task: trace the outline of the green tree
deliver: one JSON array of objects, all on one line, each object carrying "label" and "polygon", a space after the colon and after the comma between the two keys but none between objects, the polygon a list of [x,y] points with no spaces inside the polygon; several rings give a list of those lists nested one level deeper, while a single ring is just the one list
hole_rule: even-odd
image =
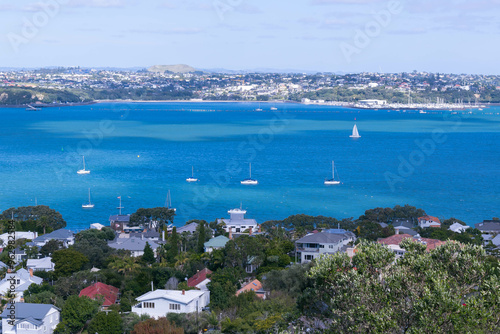
[{"label": "green tree", "polygon": [[361,243],[358,247],[358,251],[351,260],[344,252],[320,257],[308,275],[315,281],[315,288],[308,291],[314,295],[314,301],[306,309],[310,326],[314,327],[314,319],[321,317],[322,324],[339,333],[367,332],[382,333],[487,333],[500,331],[500,278],[491,272],[484,249],[475,245],[464,245],[457,242],[449,242],[431,251],[425,251],[425,245],[409,239],[402,242],[400,246],[407,250],[405,256],[394,262],[394,255],[391,250],[378,244]]},{"label": "green tree", "polygon": [[142,260],[147,263],[149,264],[153,264],[151,263],[155,262],[155,258],[153,250],[149,244],[147,241],[144,249],[144,253],[142,257]]},{"label": "green tree", "polygon": [[97,314],[99,306],[99,303],[86,297],[80,297],[72,295],[66,301],[61,312],[62,321],[57,327],[55,333],[78,333],[86,326],[87,322]]},{"label": "green tree", "polygon": [[205,224],[206,223],[202,222],[200,223],[199,224],[198,230],[199,234],[198,233],[197,252],[199,253],[203,253],[204,251],[204,244],[206,241],[207,236],[206,233]]},{"label": "green tree", "polygon": [[67,225],[61,214],[53,209],[47,206],[40,205],[38,206],[31,206],[14,208],[10,208],[4,211],[1,216],[4,219],[8,220],[13,216],[15,220],[20,221],[31,221],[36,222],[38,227],[41,227],[44,232],[46,228],[50,228],[52,230],[63,228]]},{"label": "green tree", "polygon": [[90,322],[88,328],[88,333],[105,334],[119,334],[123,333],[123,322],[121,317],[118,312],[114,311],[108,313],[104,312],[99,312]]},{"label": "green tree", "polygon": [[53,254],[56,251],[64,248],[63,243],[64,242],[56,240],[54,239],[50,239],[45,245],[40,248],[40,253],[45,256],[49,256]]},{"label": "green tree", "polygon": [[160,230],[165,230],[165,225],[168,223],[173,223],[175,215],[175,211],[171,209],[164,207],[157,207],[155,208],[140,208],[134,213],[130,216],[130,223],[132,226],[143,225],[149,225],[151,228],[155,223],[157,226]]},{"label": "green tree", "polygon": [[55,268],[54,272],[57,277],[62,277],[67,276],[82,269],[83,266],[88,262],[88,258],[79,252],[72,249],[64,249],[53,252],[52,260],[55,264]]}]

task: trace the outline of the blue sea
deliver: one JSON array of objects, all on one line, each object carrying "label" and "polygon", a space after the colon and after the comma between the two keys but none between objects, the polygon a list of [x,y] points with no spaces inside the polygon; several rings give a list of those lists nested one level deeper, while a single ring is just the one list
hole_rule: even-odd
[{"label": "blue sea", "polygon": [[[105,103],[84,106],[45,108],[40,111],[27,111],[23,109],[0,109],[0,210],[18,206],[47,205],[62,213],[71,230],[87,229],[91,223],[108,224],[109,216],[118,213],[119,196],[122,200],[123,214],[133,213],[137,208],[164,206],[170,190],[172,207],[177,208],[175,225],[183,225],[188,219],[204,219],[209,221],[228,216],[227,211],[240,206],[247,211],[247,216],[261,222],[273,219],[282,219],[294,214],[324,215],[338,218],[357,217],[370,208],[409,204],[422,208],[429,214],[443,218],[455,217],[471,224],[500,215],[500,107],[455,112],[360,110],[329,106],[312,106],[297,104],[261,104],[259,113],[257,103]],[[331,177],[331,161],[335,161],[336,175],[343,184],[325,187],[323,179]],[[249,163],[252,163],[252,177],[260,182],[255,186],[244,186],[239,182],[249,176]],[[87,202],[89,187],[95,208],[83,210],[80,205]],[[90,175],[78,175],[76,171],[82,168],[83,155]],[[349,137],[355,123],[362,137],[356,140]],[[192,168],[200,183],[186,183]]]}]

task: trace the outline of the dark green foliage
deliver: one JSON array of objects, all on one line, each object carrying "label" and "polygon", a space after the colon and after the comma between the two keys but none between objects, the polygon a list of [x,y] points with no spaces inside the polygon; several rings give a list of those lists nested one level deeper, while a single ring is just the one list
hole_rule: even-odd
[{"label": "dark green foliage", "polygon": [[212,273],[210,277],[211,281],[209,284],[210,296],[210,305],[212,309],[221,309],[226,308],[229,304],[229,299],[233,296],[240,287],[239,281],[244,275],[244,271],[239,267],[232,268],[227,266],[226,268],[220,269]]},{"label": "dark green foliage", "polygon": [[54,239],[50,239],[45,245],[40,248],[40,253],[44,256],[49,256],[55,252],[56,251],[64,248],[63,243],[64,242],[56,240]]},{"label": "dark green foliage", "polygon": [[109,227],[105,227],[100,230],[94,229],[90,229],[84,230],[80,232],[75,235],[75,242],[80,242],[86,240],[90,242],[93,242],[98,239],[107,241],[114,240],[115,236],[115,232],[110,228]]},{"label": "dark green foliage", "polygon": [[123,333],[123,322],[121,317],[118,312],[114,311],[112,312],[99,312],[90,322],[88,328],[88,333],[105,334],[119,334]]},{"label": "dark green foliage", "polygon": [[[79,96],[74,93],[67,90],[40,88],[28,88],[0,87],[0,94],[6,94],[6,98],[1,100],[0,104],[5,105],[15,105],[32,104],[37,102],[48,103],[58,102],[63,103],[69,102],[74,103],[82,102]],[[41,95],[44,98],[40,99]]]},{"label": "dark green foliage", "polygon": [[263,262],[265,255],[263,246],[267,243],[262,236],[252,237],[246,235],[242,235],[236,239],[227,242],[224,249],[226,257],[225,258],[225,265],[233,267],[240,266],[243,270],[248,265],[251,259],[253,264],[260,264]]},{"label": "dark green foliage", "polygon": [[156,208],[140,208],[134,213],[130,216],[130,226],[136,226],[141,225],[148,226],[152,224],[153,222],[157,222],[160,230],[163,230],[166,223],[173,223],[175,211],[164,207],[158,207]]},{"label": "dark green foliage", "polygon": [[99,307],[99,303],[86,297],[79,297],[75,295],[71,295],[66,301],[61,313],[61,323],[57,326],[56,333],[76,333],[82,330],[88,321],[96,315]]},{"label": "dark green foliage", "polygon": [[89,261],[85,267],[89,269],[93,267],[102,268],[105,266],[106,259],[117,252],[116,250],[108,246],[107,241],[114,239],[114,232],[110,229],[104,229],[100,231],[95,229],[90,229],[78,233],[75,238],[75,243],[71,248],[81,253],[87,257]]},{"label": "dark green foliage", "polygon": [[299,297],[304,290],[313,286],[313,280],[307,277],[307,271],[312,267],[312,263],[304,264],[303,265],[299,264],[294,265],[287,269],[270,271],[266,274],[266,278],[263,282],[264,288],[269,291],[281,291],[294,298]]},{"label": "dark green foliage", "polygon": [[76,250],[70,249],[65,249],[56,251],[51,258],[55,265],[55,275],[58,277],[62,277],[67,276],[82,269],[84,265],[88,262],[88,258],[84,255]]},{"label": "dark green foliage", "polygon": [[207,224],[204,222],[200,222],[198,228],[198,233],[197,252],[199,253],[203,253],[204,251],[204,244],[207,240],[207,235],[205,225]]},{"label": "dark green foliage", "polygon": [[[28,224],[32,231],[36,229],[41,233],[45,229],[49,231],[60,229],[66,227],[66,223],[61,214],[48,206],[41,205],[37,206],[31,206],[14,208],[10,208],[6,210],[1,214],[1,218],[5,220],[10,220],[13,214],[15,220],[20,222],[25,225]],[[23,226],[21,226],[19,230],[24,231]]]},{"label": "dark green foliage", "polygon": [[144,253],[142,257],[142,259],[145,263],[152,264],[154,261],[155,263],[155,258],[153,250],[147,241],[144,249]]}]

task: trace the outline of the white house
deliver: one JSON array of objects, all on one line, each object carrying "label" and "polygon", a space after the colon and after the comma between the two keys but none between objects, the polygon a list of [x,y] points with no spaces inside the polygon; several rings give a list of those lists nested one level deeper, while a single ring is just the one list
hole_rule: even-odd
[{"label": "white house", "polygon": [[456,233],[461,233],[470,228],[469,226],[465,226],[460,224],[456,222],[450,226],[449,229],[450,230]]},{"label": "white house", "polygon": [[4,248],[6,246],[8,245],[8,241],[11,240],[14,242],[16,240],[25,239],[32,240],[38,237],[38,233],[36,232],[23,232],[19,231],[18,233],[17,231],[14,233],[4,233],[0,235],[0,239]]},{"label": "white house", "polygon": [[147,293],[135,299],[140,303],[132,307],[132,312],[133,312],[139,315],[146,314],[154,318],[165,317],[167,313],[188,313],[201,312],[203,308],[209,304],[210,300],[210,293],[208,290],[204,291],[200,290],[178,291],[180,290],[165,290],[159,289]]},{"label": "white house", "polygon": [[46,258],[38,259],[28,259],[27,262],[26,266],[28,270],[32,269],[34,271],[53,271],[55,267],[55,265],[51,260],[53,259],[50,257],[44,257]]},{"label": "white house", "polygon": [[296,241],[296,251],[300,258],[300,263],[305,263],[309,262],[323,254],[334,254],[344,249],[350,242],[354,242],[356,238],[354,233],[340,230],[330,230],[333,231],[338,231],[343,233],[320,232],[322,233],[312,233]]},{"label": "white house", "polygon": [[151,240],[146,240],[141,238],[129,237],[131,238],[123,237],[118,237],[114,241],[108,242],[108,246],[115,249],[121,249],[130,251],[132,257],[138,257],[144,255],[144,249],[147,242],[151,247],[156,258],[157,255],[156,249],[161,245]]},{"label": "white house", "polygon": [[441,225],[439,218],[426,215],[428,216],[419,217],[418,220],[418,225],[422,228],[436,227],[440,227]]},{"label": "white house", "polygon": [[[0,296],[8,298],[10,292],[11,293],[15,294],[14,301],[19,302],[23,296],[24,291],[27,290],[30,285],[34,283],[40,285],[43,281],[43,279],[39,277],[33,275],[33,270],[21,269],[14,273],[7,273],[4,279],[0,280]],[[12,286],[15,289],[11,290]]]},{"label": "white house", "polygon": [[5,309],[1,315],[2,321],[2,334],[52,334],[60,321],[60,310],[55,306],[48,304],[14,303],[16,304],[7,304]]},{"label": "white house", "polygon": [[63,243],[64,247],[67,247],[74,244],[75,236],[74,238],[74,233],[66,229],[59,229],[47,234],[42,235],[34,239],[33,242],[35,244],[39,247],[43,246],[51,240],[55,240],[59,241]]},{"label": "white house", "polygon": [[247,230],[254,232],[258,232],[258,227],[257,223],[255,219],[245,219],[244,217],[247,211],[240,209],[233,209],[228,211],[230,215],[230,219],[218,219],[219,224],[223,223],[225,224],[224,228],[226,232],[232,231],[233,232],[239,233],[243,232]]}]

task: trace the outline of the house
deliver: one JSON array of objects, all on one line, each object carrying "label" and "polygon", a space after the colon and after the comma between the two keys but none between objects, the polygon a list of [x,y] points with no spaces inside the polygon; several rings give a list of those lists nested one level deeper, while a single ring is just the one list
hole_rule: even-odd
[{"label": "house", "polygon": [[455,222],[449,227],[449,231],[450,230],[456,233],[461,233],[470,228],[470,227],[465,225],[465,226],[457,222]]},{"label": "house", "polygon": [[13,233],[4,233],[0,235],[0,239],[4,247],[8,245],[9,240],[14,240],[12,241],[23,239],[32,240],[38,237],[38,233],[36,232],[25,232],[17,231]]},{"label": "house", "polygon": [[492,237],[491,241],[493,244],[494,245],[498,248],[500,248],[500,234],[496,235],[493,239]]},{"label": "house", "polygon": [[136,232],[131,232],[130,234],[130,238],[134,237],[144,239],[147,241],[156,241],[154,242],[164,241],[164,232],[161,233],[154,230],[150,230],[146,229],[144,231]]},{"label": "house", "polygon": [[244,286],[236,292],[236,297],[240,294],[245,292],[254,291],[258,297],[262,299],[266,299],[267,295],[266,291],[264,291],[262,283],[259,280],[255,279]]},{"label": "house", "polygon": [[1,315],[2,321],[2,334],[52,334],[60,321],[60,309],[50,304],[42,304],[20,303],[11,304],[9,303]]},{"label": "house", "polygon": [[356,238],[352,232],[346,232],[341,234],[337,233],[322,232],[309,234],[302,238],[296,241],[296,250],[297,256],[300,256],[300,263],[307,263],[323,254],[333,254],[339,252],[351,242],[355,241]]},{"label": "house", "polygon": [[47,234],[42,235],[38,237],[33,240],[33,243],[39,247],[43,246],[51,240],[54,240],[62,242],[64,247],[68,248],[67,247],[74,244],[75,236],[74,238],[74,233],[66,229],[59,229]]},{"label": "house", "polygon": [[187,291],[171,290],[165,290],[159,289],[147,293],[135,299],[140,303],[132,307],[132,312],[141,315],[146,314],[154,318],[165,317],[167,313],[188,313],[201,312],[203,308],[209,304],[210,300],[210,292],[207,290],[191,290]]},{"label": "house", "polygon": [[218,224],[224,224],[224,228],[226,232],[232,231],[233,232],[239,233],[247,231],[247,230],[253,232],[258,232],[258,227],[257,223],[255,219],[245,219],[244,217],[247,212],[246,210],[238,209],[234,209],[227,211],[230,215],[229,219],[217,219]]},{"label": "house", "polygon": [[436,217],[435,217],[427,215],[426,216],[420,217],[418,219],[418,224],[421,228],[436,227],[441,227],[441,225],[440,220]]},{"label": "house", "polygon": [[7,299],[11,291],[11,285],[14,285],[15,287],[13,291],[15,295],[14,301],[19,302],[23,298],[23,294],[28,288],[32,283],[39,285],[43,282],[43,279],[39,277],[33,275],[33,271],[31,268],[29,271],[23,268],[17,271],[18,272],[7,273],[5,277],[0,282],[0,296],[7,297]]},{"label": "house", "polygon": [[99,223],[94,223],[90,225],[90,229],[95,229],[100,230],[106,226]]},{"label": "house", "polygon": [[220,249],[224,248],[226,244],[230,239],[222,235],[216,237],[211,239],[207,242],[204,243],[204,251],[207,253],[211,253],[212,251],[216,249]]},{"label": "house", "polygon": [[51,260],[53,259],[50,257],[44,257],[46,258],[38,259],[28,259],[27,262],[26,266],[28,270],[32,269],[34,271],[53,271],[55,267],[55,265]]},{"label": "house", "polygon": [[81,290],[79,297],[85,296],[93,300],[100,298],[104,299],[102,306],[103,309],[107,309],[109,306],[113,305],[117,302],[119,295],[119,289],[113,286],[108,285],[98,282]]},{"label": "house", "polygon": [[191,234],[195,232],[197,229],[199,224],[195,222],[193,223],[191,223],[175,229],[177,234],[183,234],[181,233],[187,232]]},{"label": "house", "polygon": [[148,242],[153,250],[155,257],[157,256],[157,248],[161,246],[153,241],[149,240],[145,240],[141,238],[136,238],[132,237],[130,238],[116,238],[115,240],[108,242],[108,246],[112,248],[117,249],[127,250],[131,252],[131,257],[138,257],[144,255],[144,248]]},{"label": "house", "polygon": [[481,223],[479,223],[475,224],[475,228],[480,230],[482,234],[500,234],[500,221],[498,220],[485,220]]},{"label": "house", "polygon": [[213,272],[206,268],[202,269],[204,270],[199,271],[194,275],[190,278],[188,279],[187,283],[188,287],[195,287],[200,290],[208,290],[207,285],[207,284],[211,282],[211,280],[206,276],[212,274],[212,273]]},{"label": "house", "polygon": [[403,256],[406,251],[399,246],[401,242],[405,239],[411,239],[426,245],[428,251],[432,250],[445,243],[446,242],[441,240],[417,237],[407,234],[401,234],[397,235],[394,235],[386,238],[380,239],[376,242],[385,245],[395,252],[398,257]]},{"label": "house", "polygon": [[110,223],[110,227],[114,230],[121,233],[124,232],[128,231],[130,229],[129,225],[130,221],[130,215],[111,215],[109,219]]},{"label": "house", "polygon": [[23,260],[27,258],[27,255],[25,249],[21,249],[20,247],[16,247],[12,253],[12,254],[14,257],[13,261],[17,264],[21,263]]}]

